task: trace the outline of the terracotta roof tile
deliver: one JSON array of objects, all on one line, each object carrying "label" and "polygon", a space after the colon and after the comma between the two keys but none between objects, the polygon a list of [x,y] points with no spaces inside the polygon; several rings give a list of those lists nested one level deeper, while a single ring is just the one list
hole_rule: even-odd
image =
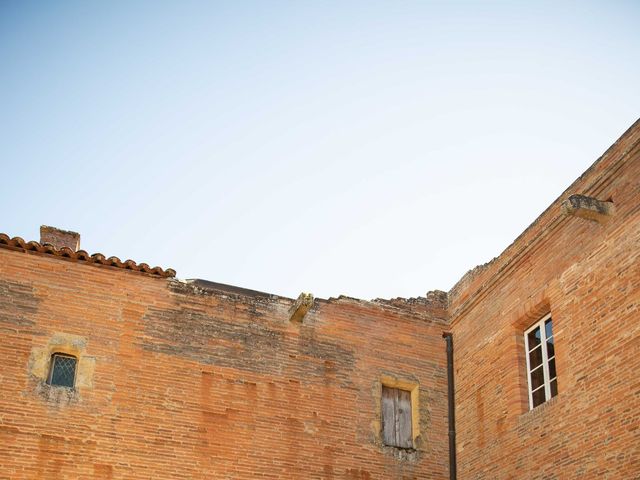
[{"label": "terracotta roof tile", "polygon": [[83,250],[74,251],[68,247],[56,248],[52,245],[48,244],[41,244],[35,241],[31,241],[27,242],[19,237],[15,237],[11,238],[4,233],[0,233],[0,248],[7,248],[15,250],[31,251],[63,258],[71,260],[76,262],[97,265],[103,265],[135,271],[161,277],[175,277],[176,271],[170,268],[165,270],[158,266],[151,268],[148,264],[144,263],[138,264],[132,260],[121,261],[117,256],[106,257],[100,253],[90,254]]}]

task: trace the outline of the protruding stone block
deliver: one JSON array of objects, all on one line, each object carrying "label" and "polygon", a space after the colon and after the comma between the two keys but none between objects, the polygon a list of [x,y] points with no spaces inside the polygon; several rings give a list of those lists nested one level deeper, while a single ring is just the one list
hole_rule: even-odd
[{"label": "protruding stone block", "polygon": [[312,306],[314,302],[314,298],[312,294],[303,292],[299,296],[289,311],[290,317],[290,321],[293,322],[302,323],[305,316]]},{"label": "protruding stone block", "polygon": [[602,223],[609,221],[611,217],[615,212],[615,207],[612,201],[601,201],[595,198],[582,195],[571,195],[568,199],[563,202],[561,208],[564,215],[570,216],[574,216]]}]

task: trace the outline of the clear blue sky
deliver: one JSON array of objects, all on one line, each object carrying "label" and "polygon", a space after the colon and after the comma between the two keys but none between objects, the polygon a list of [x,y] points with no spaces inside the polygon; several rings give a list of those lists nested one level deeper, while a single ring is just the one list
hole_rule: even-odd
[{"label": "clear blue sky", "polygon": [[83,249],[177,269],[179,278],[201,278],[294,297],[302,290],[324,297],[342,294],[364,298],[424,295],[430,289],[448,290],[468,269],[497,255],[640,116],[640,3],[634,1],[526,2],[301,1],[157,2],[30,2],[0,1],[0,232],[37,240],[41,223],[81,232]]}]

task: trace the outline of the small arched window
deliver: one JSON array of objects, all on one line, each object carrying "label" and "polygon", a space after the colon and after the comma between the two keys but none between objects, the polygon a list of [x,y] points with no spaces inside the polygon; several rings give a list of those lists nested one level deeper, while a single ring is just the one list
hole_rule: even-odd
[{"label": "small arched window", "polygon": [[77,358],[70,355],[59,353],[54,353],[51,358],[51,362],[50,371],[47,383],[54,386],[60,386],[73,388],[75,384]]}]

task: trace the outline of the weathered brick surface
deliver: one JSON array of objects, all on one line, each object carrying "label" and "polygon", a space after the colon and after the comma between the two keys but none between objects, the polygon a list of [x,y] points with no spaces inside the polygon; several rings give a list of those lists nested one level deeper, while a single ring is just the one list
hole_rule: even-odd
[{"label": "weathered brick surface", "polygon": [[[68,262],[38,254],[0,249],[0,356],[3,360],[0,395],[0,479],[60,478],[169,479],[186,478],[253,479],[257,478],[440,479],[446,477],[446,371],[441,334],[446,325],[446,302],[437,298],[432,302],[366,302],[345,298],[317,302],[301,323],[288,321],[292,299],[207,288],[122,270]],[[420,385],[420,435],[415,452],[384,447],[380,442],[379,402],[382,374],[417,381]],[[89,387],[79,387],[76,392],[48,386],[29,372],[33,352],[44,347],[57,334],[67,334],[86,339],[85,354],[96,361]]]},{"label": "weathered brick surface", "polygon": [[[114,479],[448,479],[446,371],[443,331],[452,331],[455,346],[458,479],[640,479],[640,123],[636,124],[497,258],[466,275],[447,295],[436,291],[423,299],[362,301],[348,298],[317,300],[310,310],[295,316],[294,300],[200,281],[188,283],[166,278],[174,273],[76,254],[59,255],[0,237],[0,479],[81,478]],[[529,412],[523,331],[550,311],[554,320],[559,396]],[[382,446],[380,410],[381,380],[393,387],[419,384],[419,436],[414,450]],[[77,389],[47,386],[46,361],[54,351],[78,355]]]},{"label": "weathered brick surface", "polygon": [[[575,478],[640,479],[640,160],[639,149],[640,129],[637,124],[600,161],[578,180],[503,254],[452,291],[450,295],[453,334],[455,341],[457,427],[459,479],[571,479]],[[559,396],[529,412],[523,334],[524,330],[549,311],[553,314],[558,376]],[[605,225],[581,218],[563,216],[560,203],[572,194],[584,194],[603,200],[613,199],[616,212]]]}]

